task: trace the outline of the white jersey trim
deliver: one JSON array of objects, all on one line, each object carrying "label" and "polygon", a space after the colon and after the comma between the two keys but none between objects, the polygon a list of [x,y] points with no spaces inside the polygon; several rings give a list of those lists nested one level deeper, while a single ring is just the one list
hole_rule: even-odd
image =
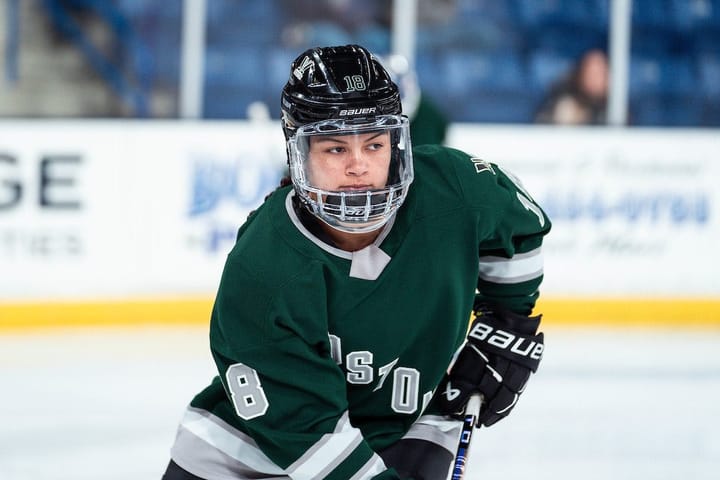
[{"label": "white jersey trim", "polygon": [[[285,204],[286,210],[291,220],[300,233],[322,249],[335,256],[349,260],[353,260],[353,253],[332,246],[322,241],[312,234],[302,223],[298,217],[293,207],[292,199],[295,194],[294,190],[291,190],[286,197]],[[381,232],[377,238],[373,243],[374,246],[378,247],[389,233],[397,215],[393,215],[382,228]]]},{"label": "white jersey trim", "polygon": [[[197,458],[206,458],[215,451],[228,456],[227,461],[217,456],[217,462],[212,468],[193,473],[217,479],[241,478],[254,472],[281,478],[296,480],[312,480],[326,477],[353,453],[363,440],[360,430],[352,426],[346,411],[338,422],[333,432],[324,435],[296,461],[286,469],[280,468],[262,452],[252,438],[237,430],[209,412],[189,407],[180,423],[180,433],[186,431],[193,436],[179,435],[173,448],[173,458],[184,468],[192,470]],[[387,469],[378,454],[374,454],[352,478],[356,480],[370,479]],[[196,437],[214,450],[203,450],[199,445],[193,446],[192,438]],[[180,446],[180,436],[184,439]]]},{"label": "white jersey trim", "polygon": [[201,411],[188,409],[181,422],[182,427],[218,450],[255,471],[271,474],[285,474],[284,470],[271,461],[259,448],[252,439],[238,431],[230,431],[223,427],[224,422],[208,412],[198,413]]},{"label": "white jersey trim", "polygon": [[336,425],[333,433],[326,434],[302,456],[286,469],[287,473],[293,480],[312,480],[325,477],[349,456],[363,440],[360,430],[350,424],[348,412],[345,412]]},{"label": "white jersey trim", "polygon": [[369,461],[355,474],[348,480],[368,480],[373,478],[383,472],[387,470],[386,466],[380,456],[376,454],[373,454]]},{"label": "white jersey trim", "polygon": [[352,262],[349,276],[355,278],[366,280],[376,280],[392,258],[375,244],[372,244],[360,250],[352,252]]},{"label": "white jersey trim", "polygon": [[479,279],[493,283],[506,284],[519,283],[540,277],[543,273],[543,265],[544,261],[541,246],[529,252],[517,254],[511,258],[507,258],[494,256],[486,256],[480,257],[479,266]]},{"label": "white jersey trim", "polygon": [[424,440],[442,447],[454,455],[463,425],[463,421],[436,415],[423,415],[416,421],[402,438]]}]

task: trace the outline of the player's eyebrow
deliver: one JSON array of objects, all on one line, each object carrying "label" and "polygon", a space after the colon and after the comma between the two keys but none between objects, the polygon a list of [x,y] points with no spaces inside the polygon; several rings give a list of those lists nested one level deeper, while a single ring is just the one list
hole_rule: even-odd
[{"label": "player's eyebrow", "polygon": [[[327,142],[344,144],[349,143],[341,139],[346,136],[344,135],[324,135],[315,137],[315,142],[319,143],[323,143]],[[364,140],[365,142],[374,140],[374,139],[387,133],[386,131],[380,131],[371,136]]]}]

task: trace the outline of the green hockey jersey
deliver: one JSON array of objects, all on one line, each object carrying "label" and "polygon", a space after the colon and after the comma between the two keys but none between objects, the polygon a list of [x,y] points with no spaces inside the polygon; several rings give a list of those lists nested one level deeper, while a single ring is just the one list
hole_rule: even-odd
[{"label": "green hockey jersey", "polygon": [[176,464],[202,478],[259,478],[326,479],[399,478],[393,469],[387,469],[377,453],[410,433],[423,436],[417,425],[443,421],[432,408],[432,395],[465,336],[475,297],[500,303],[521,314],[531,313],[543,275],[541,243],[551,223],[518,181],[501,167],[450,148],[427,145],[414,151],[415,178],[404,204],[372,245],[355,252],[343,251],[321,241],[306,229],[293,207],[291,187],[277,189],[244,224],[227,259],[212,314],[209,343],[220,375],[190,403],[171,453]]}]

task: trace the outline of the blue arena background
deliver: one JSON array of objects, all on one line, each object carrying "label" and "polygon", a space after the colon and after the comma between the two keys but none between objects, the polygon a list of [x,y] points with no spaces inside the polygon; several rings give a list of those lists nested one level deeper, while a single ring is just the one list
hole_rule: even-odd
[{"label": "blue arena background", "polygon": [[[422,92],[437,104],[450,122],[533,123],[534,114],[547,90],[575,64],[583,52],[596,47],[607,51],[611,0],[419,0],[415,64]],[[244,119],[252,103],[265,102],[272,118],[278,118],[278,91],[286,80],[288,62],[306,47],[357,42],[384,55],[391,51],[392,21],[389,1],[207,0],[201,119]],[[720,0],[633,0],[628,88],[628,122],[630,126],[720,127]],[[154,118],[152,95],[160,88],[176,93],[179,87],[183,0],[152,2],[140,0],[41,0],[41,5],[55,34],[76,46],[96,73],[126,105],[125,116]],[[24,48],[10,24],[20,1],[8,0],[6,55],[6,78],[17,77],[17,50]],[[113,39],[114,50],[109,53],[95,46],[85,18],[91,15],[105,23]]]}]

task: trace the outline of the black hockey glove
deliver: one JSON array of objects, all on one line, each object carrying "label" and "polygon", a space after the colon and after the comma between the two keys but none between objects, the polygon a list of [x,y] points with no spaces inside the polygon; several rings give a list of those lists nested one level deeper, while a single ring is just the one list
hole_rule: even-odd
[{"label": "black hockey glove", "polygon": [[465,346],[461,350],[453,366],[438,387],[436,394],[436,400],[442,412],[449,415],[459,415],[473,391],[479,391],[484,397],[484,403],[478,419],[478,425],[490,426],[508,415],[516,403],[531,373],[537,371],[544,347],[544,333],[536,333],[541,316],[529,317],[503,309],[484,306],[475,311],[477,317],[472,323]]}]

